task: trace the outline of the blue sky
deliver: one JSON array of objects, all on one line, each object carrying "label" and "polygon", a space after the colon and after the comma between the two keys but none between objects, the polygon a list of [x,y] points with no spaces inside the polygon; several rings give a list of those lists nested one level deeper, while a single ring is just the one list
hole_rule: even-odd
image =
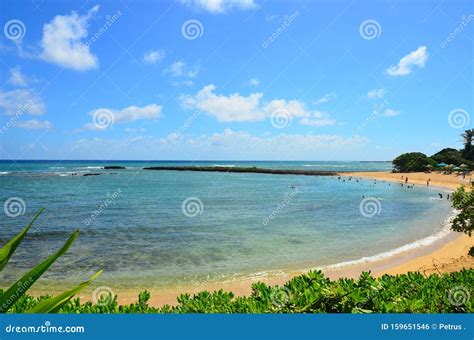
[{"label": "blue sky", "polygon": [[472,126],[473,100],[473,55],[474,9],[471,1],[232,1],[211,0],[159,1],[6,1],[1,2],[0,17],[3,30],[0,40],[0,159],[169,159],[390,160],[402,152],[419,151],[431,154],[446,146],[461,147],[459,133]]}]

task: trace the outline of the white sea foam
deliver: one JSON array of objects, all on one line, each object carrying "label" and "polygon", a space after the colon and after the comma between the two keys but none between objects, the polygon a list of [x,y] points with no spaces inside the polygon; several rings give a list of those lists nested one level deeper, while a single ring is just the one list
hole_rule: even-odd
[{"label": "white sea foam", "polygon": [[10,173],[11,172],[0,172],[0,175],[6,175]]},{"label": "white sea foam", "polygon": [[54,166],[56,167],[49,167],[49,169],[64,169],[64,167]]},{"label": "white sea foam", "polygon": [[215,164],[212,166],[217,167],[234,167],[237,165],[227,164]]},{"label": "white sea foam", "polygon": [[347,261],[325,266],[317,267],[316,269],[324,270],[325,269],[335,269],[348,266],[357,265],[383,260],[402,253],[430,245],[443,238],[450,234],[450,230],[451,222],[460,211],[453,210],[452,214],[445,219],[442,230],[430,236],[415,241],[404,245],[394,249],[371,256],[363,257],[356,260]]}]

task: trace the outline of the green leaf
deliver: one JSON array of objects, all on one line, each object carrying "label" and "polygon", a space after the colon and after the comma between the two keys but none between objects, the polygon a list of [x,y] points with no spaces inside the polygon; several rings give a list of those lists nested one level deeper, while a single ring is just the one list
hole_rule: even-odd
[{"label": "green leaf", "polygon": [[71,298],[86,287],[103,272],[99,271],[90,278],[89,280],[82,283],[76,287],[68,291],[62,293],[54,297],[44,300],[39,303],[34,307],[24,313],[55,313],[59,311],[63,305],[67,303]]},{"label": "green leaf", "polygon": [[19,280],[8,289],[4,294],[0,296],[0,313],[5,313],[39,278],[54,262],[68,250],[79,234],[79,229],[73,233],[62,247],[55,253],[39,264],[27,273]]},{"label": "green leaf", "polygon": [[21,242],[23,238],[35,221],[41,214],[44,210],[44,208],[42,208],[37,214],[29,225],[18,234],[12,239],[3,247],[0,250],[0,272],[5,267],[9,260],[12,255]]}]

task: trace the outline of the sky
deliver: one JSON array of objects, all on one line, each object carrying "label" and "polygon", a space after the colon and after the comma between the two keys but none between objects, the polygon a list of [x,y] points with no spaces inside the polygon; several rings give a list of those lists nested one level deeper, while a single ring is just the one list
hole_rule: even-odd
[{"label": "sky", "polygon": [[195,160],[391,160],[402,152],[420,151],[430,155],[445,147],[461,148],[460,134],[473,125],[474,6],[472,1],[274,1],[270,0],[92,1],[2,0],[0,6],[0,117],[0,159]]}]

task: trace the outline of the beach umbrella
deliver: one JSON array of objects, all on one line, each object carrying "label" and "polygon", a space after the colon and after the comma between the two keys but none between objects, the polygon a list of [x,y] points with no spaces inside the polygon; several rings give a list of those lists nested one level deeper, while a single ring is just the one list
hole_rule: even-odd
[{"label": "beach umbrella", "polygon": [[461,168],[464,168],[469,167],[467,165],[463,163],[463,164],[460,165]]},{"label": "beach umbrella", "polygon": [[441,163],[439,163],[435,166],[440,167],[445,167],[449,165],[443,162]]},{"label": "beach umbrella", "polygon": [[454,167],[453,170],[457,171],[461,171],[463,169],[460,167]]}]

